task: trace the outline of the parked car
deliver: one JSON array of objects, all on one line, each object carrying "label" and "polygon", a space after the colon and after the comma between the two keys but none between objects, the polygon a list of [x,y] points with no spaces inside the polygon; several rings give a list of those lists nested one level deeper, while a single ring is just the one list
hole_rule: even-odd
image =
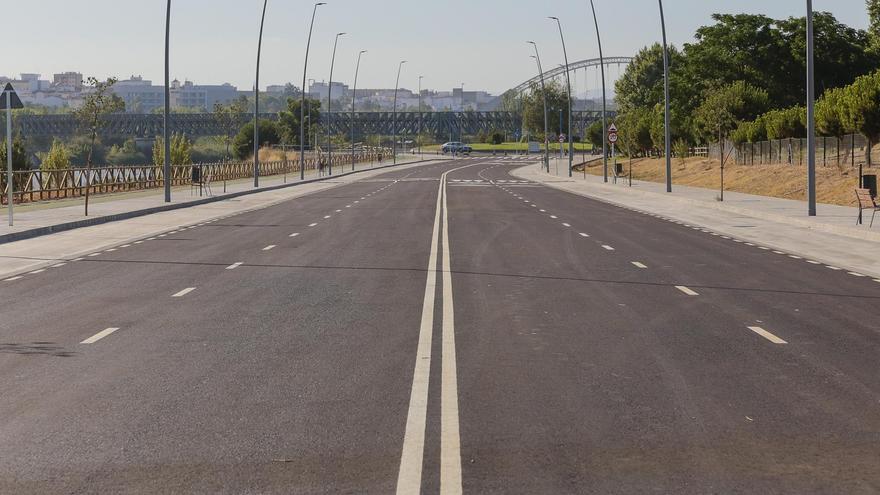
[{"label": "parked car", "polygon": [[468,154],[473,151],[471,146],[460,142],[447,142],[441,146],[441,150],[443,154],[451,153],[460,154]]}]

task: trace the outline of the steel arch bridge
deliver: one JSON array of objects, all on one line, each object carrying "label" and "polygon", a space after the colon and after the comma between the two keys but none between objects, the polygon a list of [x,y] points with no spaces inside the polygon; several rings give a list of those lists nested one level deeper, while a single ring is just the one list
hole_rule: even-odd
[{"label": "steel arch bridge", "polygon": [[[521,115],[517,112],[495,111],[465,111],[461,112],[397,112],[396,117],[393,112],[337,112],[331,114],[322,114],[320,124],[329,126],[332,134],[350,135],[353,129],[357,138],[367,135],[415,135],[420,131],[442,139],[450,136],[471,135],[496,131],[512,135],[521,131]],[[113,138],[153,138],[163,133],[163,116],[158,114],[113,114],[105,117],[102,136]],[[71,115],[24,115],[16,118],[16,126],[25,137],[71,137],[84,132],[75,117]],[[172,131],[194,137],[223,135],[225,130],[212,114],[175,114],[171,116]],[[601,118],[601,111],[574,111],[573,116],[573,128],[583,136],[583,130],[593,122]],[[237,122],[241,127],[253,119],[253,114],[240,114]],[[261,119],[278,120],[278,114],[262,114]]]},{"label": "steel arch bridge", "polygon": [[[569,64],[569,71],[573,71],[602,65],[631,64],[633,57],[606,57],[602,60],[598,59],[589,59],[583,60]],[[521,93],[530,89],[532,85],[540,83],[542,75],[538,75],[507,91],[517,94]],[[544,72],[543,77],[546,80],[565,74],[565,67],[558,67]]]}]

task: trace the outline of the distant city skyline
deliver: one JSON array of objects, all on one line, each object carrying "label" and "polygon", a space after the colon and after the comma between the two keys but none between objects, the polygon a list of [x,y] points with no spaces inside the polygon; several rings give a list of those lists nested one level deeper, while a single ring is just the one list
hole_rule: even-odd
[{"label": "distant city skyline", "polygon": [[[545,16],[559,15],[566,32],[570,61],[598,57],[588,1],[580,0],[559,0],[551,5],[515,5],[497,0],[475,2],[448,0],[443,11],[418,9],[412,1],[386,0],[379,5],[351,0],[332,0],[319,9],[310,58],[308,79],[327,80],[333,33],[346,30],[349,34],[340,40],[335,80],[351,84],[357,50],[368,50],[361,67],[359,87],[393,88],[397,61],[407,59],[400,86],[416,90],[419,75],[424,75],[423,87],[442,89],[464,86],[498,94],[535,75],[525,40],[532,39],[538,43],[546,69],[564,63],[557,30]],[[48,75],[72,70],[102,78],[112,76],[124,79],[136,74],[159,83],[163,80],[164,1],[127,4],[123,10],[115,0],[89,0],[85,9],[82,3],[54,0],[16,3],[13,14],[37,22],[13,22],[3,28],[8,39],[27,41],[8,46],[0,63],[0,75],[17,77],[21,72]],[[227,82],[243,90],[252,89],[260,1],[176,0],[172,8],[172,79],[218,84]],[[307,24],[312,2],[270,2],[266,22],[261,80],[262,87],[300,81]],[[614,2],[599,0],[595,3],[603,29],[603,42],[606,56],[632,56],[642,47],[661,39],[655,0],[626,0]],[[682,0],[665,2],[670,42],[679,46],[692,40],[695,29],[710,22],[712,12],[748,12],[779,18],[804,15],[804,1],[770,2],[755,0]],[[814,9],[833,13],[841,22],[863,30],[868,24],[863,0],[815,0]],[[444,22],[445,12],[455,12],[455,22]],[[581,79],[581,91],[591,85]]]}]

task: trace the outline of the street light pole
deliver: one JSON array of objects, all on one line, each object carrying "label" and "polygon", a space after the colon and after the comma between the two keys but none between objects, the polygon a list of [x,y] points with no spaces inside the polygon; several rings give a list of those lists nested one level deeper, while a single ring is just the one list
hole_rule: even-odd
[{"label": "street light pole", "polygon": [[551,17],[549,18],[555,20],[558,26],[563,48],[565,64],[566,78],[568,97],[568,129],[567,129],[569,149],[569,162],[568,173],[569,177],[572,177],[573,158],[573,139],[571,130],[572,124],[572,103],[571,84],[569,70],[569,62],[568,62],[566,46],[560,19],[557,17]]},{"label": "street light pole", "polygon": [[816,161],[815,152],[816,148],[815,135],[815,91],[814,68],[814,30],[812,0],[806,0],[807,10],[807,79],[807,120],[808,160],[808,216],[817,216],[816,195],[817,191],[816,182]]},{"label": "street light pole", "polygon": [[305,150],[304,146],[305,136],[305,110],[306,102],[305,93],[306,77],[310,44],[316,13],[318,7],[327,4],[324,2],[317,2],[314,6],[308,37],[303,70],[303,78],[301,91],[302,95],[300,113],[300,152],[300,178],[304,181],[305,155]]},{"label": "street light pole", "polygon": [[399,64],[396,83],[394,92],[393,107],[393,128],[392,130],[393,134],[392,149],[393,163],[396,164],[396,139],[397,135],[396,120],[396,109],[397,97],[399,85],[399,81],[402,67],[407,61],[403,60]]},{"label": "street light pole", "polygon": [[331,130],[332,110],[331,106],[333,75],[338,39],[347,33],[341,32],[336,34],[331,62],[328,90],[327,124],[327,144],[328,148],[327,153],[327,163],[329,176],[332,176],[332,151]]},{"label": "street light pole", "polygon": [[171,186],[170,141],[170,65],[169,61],[170,45],[170,26],[171,0],[167,0],[166,17],[165,52],[164,83],[165,81],[164,96],[165,100],[164,105],[163,130],[164,148],[164,162],[163,167],[164,189],[164,202],[171,202]]},{"label": "street light pole", "polygon": [[422,120],[423,116],[422,111],[422,81],[424,76],[419,76],[418,81],[418,109],[419,113],[418,136],[417,135],[418,143],[418,149],[420,158],[423,158],[422,151],[421,135],[422,131]]},{"label": "street light pole", "polygon": [[365,50],[361,50],[358,55],[354,80],[351,116],[351,147],[352,169],[353,172],[355,169],[355,152],[354,148],[355,136],[355,128],[354,130],[356,100],[357,82],[361,58],[363,54],[368,52]]},{"label": "street light pole", "polygon": [[665,21],[662,0],[658,0],[659,4],[662,31],[663,43],[664,79],[664,88],[665,110],[664,114],[666,171],[666,191],[672,193],[672,183],[671,148],[670,107],[670,99],[669,62]]},{"label": "street light pole", "polygon": [[607,142],[607,107],[606,84],[604,66],[604,59],[601,39],[597,17],[593,0],[590,0],[591,8],[594,20],[597,38],[599,52],[602,83],[602,112],[603,134],[602,142],[603,144],[603,178],[604,182],[608,183],[608,165]]},{"label": "street light pole", "polygon": [[256,63],[256,72],[254,92],[255,107],[254,116],[254,188],[259,187],[259,148],[260,144],[259,137],[259,84],[260,68],[261,48],[263,33],[264,23],[268,0],[264,0],[259,33],[257,54]]},{"label": "street light pole", "polygon": [[544,165],[548,174],[549,172],[549,153],[548,130],[549,126],[548,119],[548,113],[545,82],[537,44],[533,41],[526,42],[534,46],[535,55],[531,57],[536,60],[540,77],[541,87],[543,99],[544,113],[544,135],[545,139],[544,148]]}]

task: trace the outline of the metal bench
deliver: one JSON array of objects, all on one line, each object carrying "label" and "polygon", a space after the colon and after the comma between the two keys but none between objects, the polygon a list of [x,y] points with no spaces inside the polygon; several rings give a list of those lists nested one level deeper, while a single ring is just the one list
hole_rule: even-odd
[{"label": "metal bench", "polygon": [[872,218],[869,227],[873,227],[873,222],[877,211],[880,210],[880,206],[877,205],[869,189],[860,189],[855,190],[859,205],[859,215],[857,221],[857,225],[861,224],[863,219],[863,211],[868,210],[872,210]]}]

